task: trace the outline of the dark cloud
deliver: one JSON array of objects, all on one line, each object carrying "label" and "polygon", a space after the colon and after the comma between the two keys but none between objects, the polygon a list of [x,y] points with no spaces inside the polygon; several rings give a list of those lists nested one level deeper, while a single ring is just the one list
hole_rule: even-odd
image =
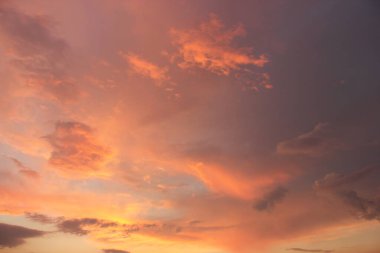
[{"label": "dark cloud", "polygon": [[114,231],[119,230],[125,237],[132,233],[138,232],[142,229],[153,229],[158,226],[155,224],[123,224],[106,220],[94,218],[74,218],[56,217],[48,216],[43,214],[37,213],[25,213],[25,217],[31,220],[44,224],[55,224],[59,232],[67,233],[81,236],[89,234],[92,232],[100,230],[106,230],[110,229]]},{"label": "dark cloud", "polygon": [[66,68],[67,64],[66,57],[68,46],[64,40],[53,34],[52,27],[53,22],[47,16],[33,16],[19,11],[2,2],[0,5],[0,37],[11,52],[11,62],[21,75],[25,77],[25,82],[30,86],[40,89],[54,98],[63,101],[71,100],[77,96],[78,92],[74,83],[67,75]]},{"label": "dark cloud", "polygon": [[311,249],[295,248],[288,248],[290,249],[286,249],[292,251],[304,252],[319,253],[329,253],[333,252],[333,250],[329,250],[317,249]]},{"label": "dark cloud", "polygon": [[80,122],[73,122],[57,122],[55,126],[55,131],[51,134],[45,137],[53,149],[49,162],[54,166],[71,175],[76,174],[76,176],[85,175],[91,175],[92,172],[98,171],[106,159],[106,156],[109,154],[108,149],[99,144],[94,135],[94,132],[92,128]]},{"label": "dark cloud", "polygon": [[68,219],[64,217],[54,217],[38,213],[30,213],[25,213],[25,217],[33,221],[38,222],[44,224],[55,224],[60,232],[68,233],[78,235],[85,235],[95,230],[112,227],[118,227],[123,225],[114,222],[93,218],[78,218]]},{"label": "dark cloud", "polygon": [[60,222],[58,221],[62,221],[63,217],[51,217],[43,214],[35,213],[26,212],[25,215],[25,217],[33,221],[38,222],[44,224],[54,224]]},{"label": "dark cloud", "polygon": [[312,131],[302,134],[292,139],[283,141],[277,144],[277,153],[287,155],[299,155],[318,156],[330,153],[337,150],[346,148],[342,141],[336,136],[337,132],[330,124],[326,123],[318,123]]},{"label": "dark cloud", "polygon": [[39,173],[38,173],[35,171],[24,165],[22,162],[15,158],[11,157],[10,158],[13,162],[19,169],[19,173],[27,177],[36,179],[39,178]]},{"label": "dark cloud", "polygon": [[8,38],[13,46],[20,55],[28,56],[37,52],[42,52],[54,54],[62,54],[67,47],[66,41],[53,35],[49,26],[51,23],[47,17],[43,16],[32,16],[21,12],[13,8],[6,4],[0,4],[1,21],[1,30],[9,36]]},{"label": "dark cloud", "polygon": [[277,203],[284,199],[288,191],[288,190],[283,187],[280,186],[268,193],[261,199],[257,200],[253,205],[254,208],[259,211],[271,210]]},{"label": "dark cloud", "polygon": [[237,38],[245,36],[246,32],[245,28],[241,24],[231,28],[226,27],[216,14],[210,14],[209,19],[201,24],[197,28],[184,30],[180,29],[172,29],[171,32],[173,45],[177,48],[177,52],[173,58],[179,61],[177,63],[180,68],[185,69],[197,67],[211,72],[220,75],[228,76],[233,73],[236,78],[247,83],[249,88],[256,90],[259,88],[272,88],[269,74],[256,70],[265,66],[269,61],[266,55],[262,54],[258,55],[253,54],[252,48],[242,47],[236,47],[233,42]]},{"label": "dark cloud", "polygon": [[111,249],[103,249],[103,252],[106,253],[129,253],[131,252],[123,250]]},{"label": "dark cloud", "polygon": [[0,223],[0,248],[5,247],[9,247],[9,248],[18,246],[24,243],[25,243],[25,239],[43,236],[45,232],[33,229],[25,228],[25,227]]},{"label": "dark cloud", "polygon": [[355,171],[350,174],[346,175],[341,174],[337,173],[330,173],[328,174],[322,179],[315,181],[315,188],[319,190],[326,189],[343,189],[351,186],[359,181],[363,180],[364,179],[372,174],[376,172],[380,172],[380,165],[376,164],[377,165],[371,165]]},{"label": "dark cloud", "polygon": [[346,192],[341,192],[338,194],[346,204],[348,204],[355,212],[359,218],[370,220],[376,219],[380,221],[380,198],[374,198],[372,199],[359,196],[357,192],[355,191],[350,191]]}]

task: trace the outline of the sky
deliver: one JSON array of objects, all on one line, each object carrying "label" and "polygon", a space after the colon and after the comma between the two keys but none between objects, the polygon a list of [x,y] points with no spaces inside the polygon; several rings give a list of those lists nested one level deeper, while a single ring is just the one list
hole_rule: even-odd
[{"label": "sky", "polygon": [[304,253],[378,253],[380,249],[380,11],[379,1],[371,0],[206,0],[0,0],[0,253]]}]

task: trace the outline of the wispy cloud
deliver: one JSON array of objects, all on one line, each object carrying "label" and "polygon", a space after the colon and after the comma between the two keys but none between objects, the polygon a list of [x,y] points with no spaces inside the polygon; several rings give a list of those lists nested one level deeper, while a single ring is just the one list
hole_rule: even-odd
[{"label": "wispy cloud", "polygon": [[53,224],[57,223],[63,219],[63,217],[51,217],[43,214],[37,213],[26,212],[25,215],[25,217],[33,221],[44,224]]},{"label": "wispy cloud", "polygon": [[103,249],[103,253],[130,253],[129,251],[114,249]]},{"label": "wispy cloud", "polygon": [[356,170],[350,173],[345,175],[343,174],[333,172],[328,174],[323,178],[319,180],[316,180],[314,183],[315,188],[319,190],[328,189],[344,189],[344,188],[353,186],[356,182],[363,180],[369,177],[373,174],[380,171],[380,166],[377,164],[373,165],[367,166],[366,167]]},{"label": "wispy cloud", "polygon": [[[327,174],[324,178],[315,181],[314,186],[315,190],[324,194],[331,195],[336,198],[337,198],[347,206],[357,217],[362,219],[373,220],[375,219],[380,220],[380,198],[376,195],[373,196],[374,188],[377,187],[377,181],[380,171],[380,166],[377,164],[357,170],[347,175],[332,173]],[[372,194],[368,194],[369,191]]]},{"label": "wispy cloud", "polygon": [[168,73],[168,69],[165,67],[161,67],[135,54],[129,53],[120,53],[120,54],[128,63],[132,71],[137,74],[153,80],[157,82],[158,85],[162,84],[162,82],[167,81],[170,79]]},{"label": "wispy cloud", "polygon": [[343,141],[338,138],[336,129],[328,123],[318,123],[310,132],[304,133],[292,139],[286,140],[281,142],[277,144],[277,153],[285,155],[298,155],[315,156],[319,156],[331,153],[331,152],[347,148]]},{"label": "wispy cloud", "polygon": [[202,68],[221,75],[229,75],[234,70],[238,70],[242,69],[244,65],[253,65],[257,67],[263,67],[268,61],[264,55],[254,56],[249,48],[241,48],[232,46],[232,41],[238,37],[244,36],[246,32],[242,25],[239,25],[227,30],[221,20],[216,15],[211,14],[208,21],[204,22],[196,29],[183,30],[173,29],[171,33],[173,37],[173,44],[177,46],[178,48],[181,59],[179,66],[183,68],[196,67]]},{"label": "wispy cloud", "polygon": [[296,248],[290,248],[286,250],[292,251],[303,252],[318,253],[330,253],[334,252],[333,250],[329,250],[317,249],[312,249]]},{"label": "wispy cloud", "polygon": [[118,226],[118,224],[114,222],[110,222],[93,218],[82,218],[80,219],[65,219],[61,221],[58,221],[58,225],[56,226],[60,229],[59,230],[65,233],[69,233],[77,235],[85,235],[89,233],[94,230],[101,228],[116,227]]},{"label": "wispy cloud", "polygon": [[135,234],[148,235],[157,237],[172,238],[182,238],[188,236],[193,236],[212,231],[228,230],[235,227],[231,225],[227,226],[221,226],[203,224],[202,222],[188,222],[179,220],[154,222],[129,223],[116,222],[104,219],[90,218],[76,218],[52,217],[37,213],[27,213],[26,217],[34,221],[44,224],[55,224],[59,232],[72,234],[79,236],[91,236],[91,237],[103,240],[115,240],[120,241]]},{"label": "wispy cloud", "polygon": [[26,86],[35,88],[39,91],[45,93],[52,98],[62,101],[69,101],[77,97],[79,93],[73,80],[67,75],[66,68],[66,55],[69,47],[66,41],[53,33],[51,25],[51,20],[44,16],[33,16],[22,12],[9,6],[5,0],[0,3],[0,34],[8,48],[7,54],[14,67],[19,73]]},{"label": "wispy cloud", "polygon": [[273,209],[275,205],[279,202],[284,199],[288,191],[288,190],[283,187],[280,186],[269,192],[260,199],[256,200],[254,204],[253,205],[254,208],[259,211],[269,210]]},{"label": "wispy cloud", "polygon": [[245,36],[246,32],[242,24],[231,28],[226,28],[222,21],[214,14],[210,14],[209,19],[199,25],[199,27],[192,29],[172,29],[171,32],[173,45],[177,48],[178,52],[175,58],[178,58],[178,66],[184,69],[193,68],[195,67],[209,71],[222,76],[229,76],[234,72],[236,78],[240,79],[245,76],[249,75],[249,79],[253,88],[261,87],[268,88],[273,87],[269,82],[269,74],[256,71],[248,68],[250,67],[261,68],[268,63],[268,58],[263,54],[254,54],[252,48],[244,47],[237,47],[232,42],[237,38]]}]

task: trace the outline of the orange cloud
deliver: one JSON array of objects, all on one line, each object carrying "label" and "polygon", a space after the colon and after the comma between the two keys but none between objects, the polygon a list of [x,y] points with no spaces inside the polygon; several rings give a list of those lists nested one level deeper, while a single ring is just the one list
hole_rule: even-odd
[{"label": "orange cloud", "polygon": [[[7,1],[0,2],[0,37],[7,49],[6,54],[6,58],[18,74],[18,78],[28,87],[32,87],[51,98],[61,101],[70,101],[77,97],[80,93],[73,79],[68,76],[66,71],[68,46],[65,40],[57,36],[52,32],[51,21],[47,17],[30,15],[22,12],[7,5]],[[42,95],[37,92],[36,95]]]},{"label": "orange cloud", "polygon": [[121,55],[129,64],[133,72],[140,75],[151,79],[158,82],[158,84],[160,84],[164,81],[166,81],[170,79],[168,75],[168,69],[164,67],[160,67],[146,60],[135,54],[128,53],[130,54],[121,53]]},{"label": "orange cloud", "polygon": [[49,163],[60,170],[66,173],[81,176],[101,175],[104,169],[103,167],[106,163],[110,153],[109,149],[99,143],[94,136],[94,131],[91,127],[79,122],[57,122],[55,126],[55,131],[51,134],[45,137],[52,147],[53,151],[49,160]]},{"label": "orange cloud", "polygon": [[32,179],[37,179],[39,178],[39,174],[35,171],[31,169],[26,166],[21,162],[15,158],[11,157],[10,158],[19,169],[19,173],[23,175]]},{"label": "orange cloud", "polygon": [[245,36],[245,30],[243,26],[239,25],[231,29],[226,29],[221,20],[215,15],[211,13],[209,20],[203,23],[196,29],[184,30],[172,29],[171,33],[173,38],[173,43],[178,49],[180,61],[178,64],[181,68],[199,67],[220,75],[229,75],[231,71],[242,70],[244,66],[248,66],[263,67],[268,61],[267,57],[263,55],[256,56],[252,54],[252,48],[241,48],[232,46],[232,42],[235,38]]},{"label": "orange cloud", "polygon": [[295,155],[318,156],[324,155],[339,150],[346,149],[347,147],[337,136],[338,132],[330,124],[326,123],[318,123],[311,131],[300,135],[292,139],[283,141],[277,144],[277,153],[287,155]]}]

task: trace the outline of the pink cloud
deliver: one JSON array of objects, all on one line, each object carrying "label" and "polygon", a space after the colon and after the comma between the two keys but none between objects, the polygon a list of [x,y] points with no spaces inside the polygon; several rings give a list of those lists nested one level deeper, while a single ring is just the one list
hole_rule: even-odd
[{"label": "pink cloud", "polygon": [[216,15],[211,14],[208,21],[201,24],[198,28],[194,29],[184,30],[172,29],[171,34],[173,38],[173,44],[177,47],[180,60],[178,64],[181,68],[199,67],[220,75],[228,75],[235,70],[242,70],[244,66],[250,65],[261,68],[268,62],[267,56],[263,55],[256,56],[252,54],[252,49],[232,46],[232,42],[235,38],[244,36],[246,32],[243,26],[239,25],[227,30],[221,20]]}]

